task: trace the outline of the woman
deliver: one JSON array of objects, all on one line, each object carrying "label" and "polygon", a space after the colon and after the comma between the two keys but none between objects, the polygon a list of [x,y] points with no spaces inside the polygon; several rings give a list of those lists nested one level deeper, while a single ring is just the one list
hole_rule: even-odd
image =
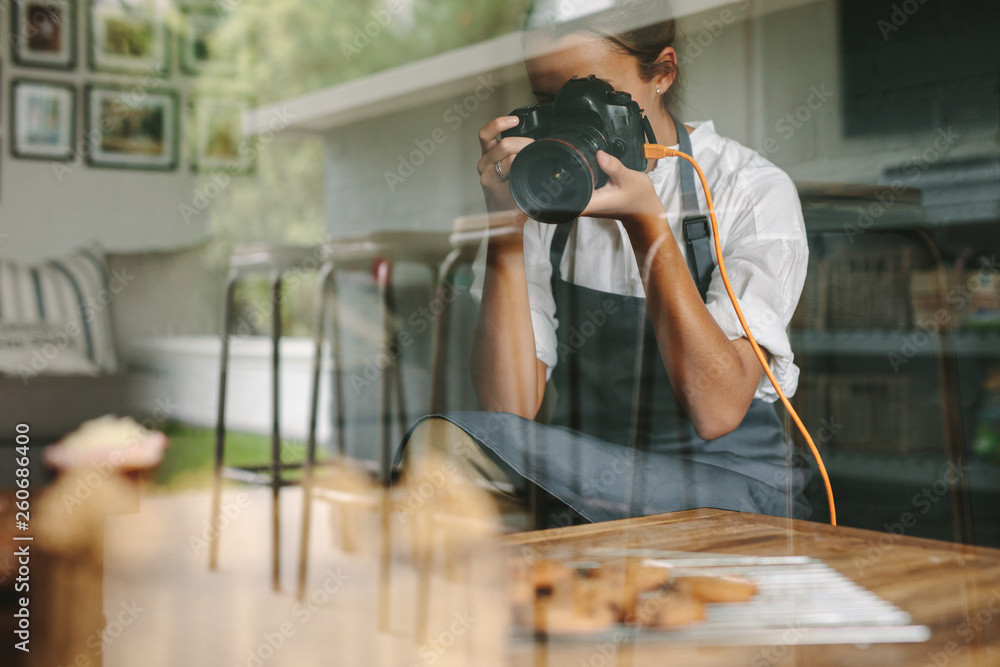
[{"label": "woman", "polygon": [[[772,404],[776,398],[739,324],[706,240],[699,240],[697,214],[709,212],[689,165],[677,159],[651,160],[645,173],[628,169],[603,151],[597,157],[610,182],[595,192],[581,219],[552,226],[530,220],[514,206],[507,180],[514,160],[531,139],[499,136],[516,125],[517,117],[500,117],[479,131],[482,154],[478,169],[490,216],[491,234],[479,259],[473,291],[481,305],[474,345],[473,380],[485,412],[452,414],[419,423],[413,440],[460,457],[469,472],[503,489],[523,489],[525,479],[544,488],[591,521],[704,506],[804,517],[809,511],[802,495],[808,472],[785,438]],[[659,143],[691,152],[706,172],[719,215],[720,238],[729,275],[752,330],[786,392],[794,392],[798,374],[785,331],[804,283],[808,251],[798,195],[789,177],[754,152],[717,134],[711,122],[680,125],[668,112],[679,77],[673,20],[663,17],[664,2],[636,0],[577,18],[534,10],[529,28],[555,17],[554,26],[529,33],[527,72],[538,103],[550,102],[569,79],[593,74],[632,96],[646,114]],[[550,427],[536,423],[549,380],[558,396]]]}]

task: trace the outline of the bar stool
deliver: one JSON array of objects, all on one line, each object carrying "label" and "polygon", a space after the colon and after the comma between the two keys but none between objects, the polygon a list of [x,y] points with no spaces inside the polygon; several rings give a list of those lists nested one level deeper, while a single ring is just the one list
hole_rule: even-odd
[{"label": "bar stool", "polygon": [[[339,324],[338,319],[336,273],[341,270],[371,269],[378,289],[382,327],[381,349],[390,349],[399,334],[394,328],[392,314],[394,302],[391,281],[391,272],[393,264],[405,262],[425,265],[436,279],[442,261],[451,250],[448,232],[380,231],[358,237],[327,242],[325,249],[325,261],[320,271],[316,288],[315,305],[314,353],[312,372],[312,387],[306,458],[303,467],[303,509],[297,594],[300,600],[305,594],[311,515],[311,503],[315,490],[316,440],[319,388],[327,314],[328,292],[333,298],[334,308],[331,323],[332,389],[336,454],[339,461],[346,461],[345,417]],[[407,427],[399,362],[395,355],[387,355],[388,359],[379,377],[379,452],[377,477],[383,490],[388,489],[392,476],[392,392],[396,394],[400,431],[404,434]],[[388,567],[387,553],[388,543],[383,541],[383,571]],[[388,502],[383,502],[383,526],[388,522]],[[344,502],[343,497],[334,502]]]},{"label": "bar stool", "polygon": [[[462,266],[472,264],[487,232],[488,215],[473,215],[458,218],[454,221],[453,231],[449,236],[450,251],[441,264],[437,287],[437,299],[443,303],[447,303],[446,293],[449,281]],[[446,410],[448,397],[445,376],[447,366],[448,344],[452,321],[451,308],[444,308],[436,320],[434,329],[432,347],[430,413],[437,414]]]},{"label": "bar stool", "polygon": [[[209,567],[213,570],[217,568],[218,560],[219,525],[223,477],[254,484],[269,485],[272,491],[272,588],[279,591],[280,565],[280,535],[279,492],[282,487],[293,483],[283,477],[283,469],[301,468],[301,464],[283,464],[281,460],[280,415],[280,384],[281,292],[284,275],[292,271],[312,271],[319,267],[322,256],[322,248],[317,246],[285,246],[266,244],[238,246],[230,257],[230,270],[225,290],[221,343],[218,410],[216,426],[213,491],[212,495]],[[233,324],[235,288],[245,277],[263,273],[270,274],[271,326],[272,419],[271,438],[271,462],[265,465],[224,467],[226,433],[225,419],[230,333]]]}]

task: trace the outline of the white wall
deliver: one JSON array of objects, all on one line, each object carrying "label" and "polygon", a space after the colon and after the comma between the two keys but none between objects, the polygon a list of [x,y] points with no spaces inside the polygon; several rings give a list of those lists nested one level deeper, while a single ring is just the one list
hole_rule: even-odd
[{"label": "white wall", "polygon": [[[476,166],[481,153],[477,136],[478,130],[492,119],[506,114],[516,107],[532,103],[527,83],[523,81],[515,84],[478,87],[481,100],[475,96],[476,89],[452,99],[427,104],[414,109],[335,129],[327,135],[327,230],[333,237],[357,234],[374,229],[450,229],[456,216],[485,212]],[[388,182],[385,173],[392,172],[400,179],[400,156],[409,164],[402,170],[405,180]],[[452,110],[455,104],[467,105],[462,112],[466,117]],[[416,142],[421,144],[431,154],[424,156]]]},{"label": "white wall", "polygon": [[8,37],[13,30],[9,2],[0,4],[0,33],[3,37],[0,78],[0,236],[0,256],[30,261],[59,254],[96,239],[108,249],[119,252],[176,248],[194,243],[207,235],[204,219],[186,224],[178,209],[181,204],[191,205],[196,180],[189,167],[184,118],[188,102],[187,90],[193,80],[179,72],[176,44],[171,48],[172,62],[170,78],[160,85],[180,92],[181,135],[178,168],[171,172],[151,172],[89,167],[83,163],[58,177],[53,162],[16,158],[11,155],[11,129],[10,84],[16,77],[72,84],[76,89],[76,134],[78,141],[83,133],[84,85],[88,83],[137,84],[144,76],[123,76],[92,72],[87,65],[86,1],[77,4],[77,65],[72,71],[17,66],[13,61]]}]

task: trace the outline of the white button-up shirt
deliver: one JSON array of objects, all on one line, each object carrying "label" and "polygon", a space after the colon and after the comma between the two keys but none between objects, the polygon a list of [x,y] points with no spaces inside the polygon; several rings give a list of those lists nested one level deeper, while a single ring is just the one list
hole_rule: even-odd
[{"label": "white button-up shirt", "polygon": [[[789,176],[751,149],[717,134],[713,122],[689,123],[693,151],[709,182],[718,218],[720,239],[729,279],[754,337],[771,355],[771,368],[786,394],[791,396],[797,388],[799,371],[794,363],[787,330],[805,281],[809,251],[798,194]],[[561,264],[562,279],[587,288],[621,295],[645,297],[640,272],[627,232],[619,221],[581,218],[569,238]],[[549,250],[557,226],[529,220],[524,227],[524,255],[537,358],[547,364],[549,377],[558,360],[556,308],[550,285],[551,271]],[[679,173],[681,158],[660,159],[650,176],[664,205],[671,230],[682,252],[686,255]],[[705,305],[730,341],[745,336],[722,281],[713,244],[712,252],[716,265]],[[484,240],[474,265],[473,299],[481,301],[487,248]],[[773,403],[778,397],[765,375],[754,396]],[[707,215],[708,209],[699,178],[695,177],[701,211]]]}]

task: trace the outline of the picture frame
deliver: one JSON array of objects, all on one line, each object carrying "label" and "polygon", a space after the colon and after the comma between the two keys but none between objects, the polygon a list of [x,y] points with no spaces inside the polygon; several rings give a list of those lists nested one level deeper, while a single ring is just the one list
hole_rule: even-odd
[{"label": "picture frame", "polygon": [[133,87],[96,84],[86,86],[85,115],[85,133],[92,139],[86,159],[90,166],[115,168],[172,171],[178,166],[179,125],[178,116],[178,95],[174,90],[159,89],[138,91]]},{"label": "picture frame", "polygon": [[18,66],[71,70],[76,67],[77,59],[77,0],[11,0],[11,40],[12,58]]},{"label": "picture frame", "polygon": [[200,76],[209,75],[223,77],[237,73],[237,66],[232,54],[221,54],[214,43],[215,35],[220,26],[229,16],[216,7],[189,4],[181,7],[182,18],[179,45],[179,64],[181,72],[190,76]]},{"label": "picture frame", "polygon": [[192,97],[189,109],[191,170],[198,172],[211,172],[224,171],[233,175],[248,175],[255,170],[255,153],[247,150],[248,146],[242,123],[243,115],[252,107],[252,101],[246,96],[223,96],[199,94]]},{"label": "picture frame", "polygon": [[165,11],[153,0],[91,0],[89,14],[89,63],[93,71],[132,74],[154,74],[162,77],[170,72],[170,43]]},{"label": "picture frame", "polygon": [[66,83],[26,79],[16,79],[10,83],[11,152],[14,157],[63,161],[73,158],[75,143],[75,129],[76,87]]}]

